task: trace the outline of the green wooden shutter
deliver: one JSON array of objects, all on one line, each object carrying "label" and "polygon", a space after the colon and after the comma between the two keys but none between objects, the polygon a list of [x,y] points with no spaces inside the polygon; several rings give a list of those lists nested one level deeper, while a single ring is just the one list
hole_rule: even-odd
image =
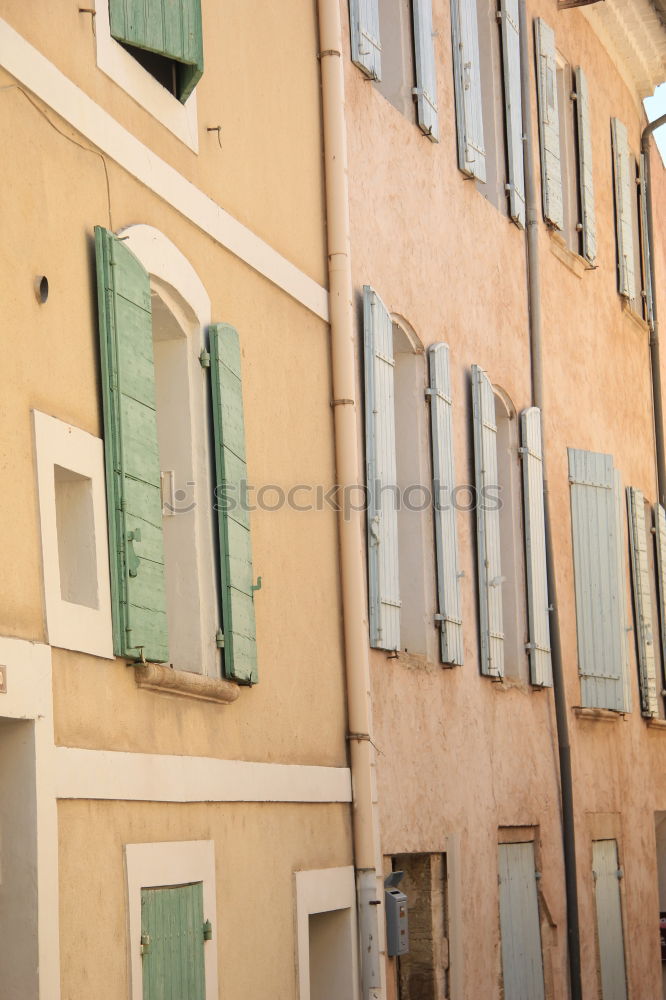
[{"label": "green wooden shutter", "polygon": [[168,659],[167,624],[159,458],[155,395],[150,288],[148,275],[131,251],[111,233],[100,227],[95,228],[105,452],[114,644],[116,655],[162,662]]},{"label": "green wooden shutter", "polygon": [[226,677],[242,684],[255,684],[258,680],[252,561],[249,513],[242,505],[240,484],[247,481],[239,336],[235,328],[226,324],[216,324],[209,328],[210,344],[216,483],[216,505],[218,520],[224,642],[224,670]]},{"label": "green wooden shutter", "polygon": [[632,301],[636,299],[636,281],[634,261],[633,220],[631,199],[635,196],[635,188],[631,168],[631,160],[626,127],[619,119],[613,118],[611,122],[613,157],[618,277],[618,289],[620,294]]},{"label": "green wooden shutter", "polygon": [[109,0],[110,30],[113,37],[119,42],[155,53],[178,63],[178,96],[182,103],[187,100],[203,73],[203,54],[201,8],[200,0]]},{"label": "green wooden shutter", "polygon": [[536,18],[534,23],[535,27],[535,42],[537,65],[537,87],[539,114],[539,127],[541,154],[541,173],[543,212],[545,219],[561,231],[564,225],[558,100],[557,85],[557,69],[554,31],[542,18]]},{"label": "green wooden shutter", "polygon": [[652,618],[652,598],[645,512],[645,500],[643,492],[628,486],[627,497],[633,594],[642,714],[647,717],[657,717],[658,711],[655,655],[655,634]]},{"label": "green wooden shutter", "polygon": [[141,889],[141,929],[143,1000],[205,1000],[205,989],[203,883],[198,882],[185,885]]}]

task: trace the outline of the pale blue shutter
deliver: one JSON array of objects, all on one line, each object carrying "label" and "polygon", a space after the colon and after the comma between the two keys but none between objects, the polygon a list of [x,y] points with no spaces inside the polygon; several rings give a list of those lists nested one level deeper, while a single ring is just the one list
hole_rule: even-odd
[{"label": "pale blue shutter", "polygon": [[498,474],[497,439],[494,392],[487,376],[479,366],[473,365],[472,370],[472,384],[476,504],[476,517],[481,657],[481,672],[498,678],[504,675],[504,645],[502,606],[502,582],[500,536],[500,504]]},{"label": "pale blue shutter", "polygon": [[654,517],[656,552],[657,557],[656,568],[659,608],[660,632],[662,663],[666,665],[666,513],[660,504],[654,504]]},{"label": "pale blue shutter", "polygon": [[648,212],[646,178],[646,154],[641,154],[639,164],[640,205],[641,225],[642,259],[644,277],[645,311],[645,318],[652,327],[654,321],[652,277],[650,266],[650,248],[648,236]]},{"label": "pale blue shutter", "polygon": [[611,122],[613,153],[615,205],[618,277],[618,289],[620,294],[633,301],[636,297],[635,254],[633,238],[632,206],[631,199],[636,195],[631,173],[631,166],[626,127],[619,119],[613,118]]},{"label": "pale blue shutter", "polygon": [[518,0],[500,0],[506,134],[510,217],[523,228],[525,224],[525,201],[522,112],[520,39],[519,30],[519,7]]},{"label": "pale blue shutter", "polygon": [[367,504],[367,533],[370,643],[373,647],[395,651],[400,646],[400,599],[398,553],[397,488],[396,463],[393,337],[391,317],[380,298],[370,286],[364,286],[364,350]]},{"label": "pale blue shutter", "polygon": [[521,413],[522,461],[525,541],[528,599],[528,618],[529,650],[532,684],[539,686],[552,686],[552,672],[549,625],[549,605],[547,580],[541,423],[541,416],[539,408],[533,407]]},{"label": "pale blue shutter", "polygon": [[557,70],[554,32],[542,18],[535,18],[535,40],[537,67],[537,87],[539,114],[539,128],[541,155],[541,174],[543,211],[545,219],[558,229],[564,228],[558,99],[557,88]]},{"label": "pale blue shutter", "polygon": [[452,0],[451,7],[454,76],[459,168],[463,171],[485,183],[486,177],[479,48],[476,0]]},{"label": "pale blue shutter", "polygon": [[579,177],[583,254],[588,261],[593,262],[596,256],[596,226],[592,158],[592,143],[590,113],[589,90],[586,76],[581,66],[575,69],[578,140]]},{"label": "pale blue shutter", "polygon": [[435,522],[438,613],[441,630],[441,662],[459,665],[463,663],[462,616],[457,544],[456,512],[454,502],[455,479],[451,389],[449,366],[449,347],[442,342],[429,347],[430,403],[433,476],[433,502]]},{"label": "pale blue shutter", "polygon": [[432,8],[432,0],[413,0],[414,34],[416,81],[416,87],[418,122],[423,132],[433,141],[439,141],[436,67],[434,43]]},{"label": "pale blue shutter", "polygon": [[627,487],[627,500],[631,557],[632,585],[635,619],[642,714],[647,717],[656,717],[658,713],[654,639],[652,616],[652,601],[645,515],[645,499],[642,491]]},{"label": "pale blue shutter", "polygon": [[625,688],[627,673],[626,602],[622,523],[620,519],[621,501],[611,455],[568,449],[570,487],[579,669],[582,706],[628,711],[628,700]]},{"label": "pale blue shutter", "polygon": [[381,80],[381,52],[379,18],[379,0],[349,0],[352,60],[370,79]]},{"label": "pale blue shutter", "polygon": [[544,1000],[544,981],[534,851],[534,844],[530,842],[500,844],[498,850],[498,867],[503,994],[504,1000]]},{"label": "pale blue shutter", "polygon": [[618,856],[616,840],[593,841],[593,879],[594,883],[601,982],[601,991],[599,995],[605,1000],[627,1000],[626,969],[625,965],[620,886],[621,871]]}]

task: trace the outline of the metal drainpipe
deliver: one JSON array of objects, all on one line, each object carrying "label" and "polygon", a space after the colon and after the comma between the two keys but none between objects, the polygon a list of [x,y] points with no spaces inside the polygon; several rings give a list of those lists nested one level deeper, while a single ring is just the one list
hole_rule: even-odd
[{"label": "metal drainpipe", "polygon": [[[567,912],[567,933],[571,1000],[582,1000],[582,991],[574,816],[573,787],[567,706],[562,659],[559,621],[546,458],[545,437],[542,433],[546,559],[550,615],[551,656],[558,742],[562,813],[562,830]],[[519,17],[521,60],[521,94],[523,114],[525,190],[526,196],[526,243],[532,389],[532,404],[540,408],[542,427],[544,411],[540,275],[538,250],[539,219],[533,157],[533,146],[529,43],[526,0],[519,0]]]},{"label": "metal drainpipe", "polygon": [[666,462],[664,442],[664,428],[659,341],[656,294],[654,252],[654,238],[650,158],[650,137],[655,130],[666,123],[666,114],[646,126],[641,136],[641,151],[644,156],[645,172],[645,184],[647,203],[647,239],[649,251],[649,268],[652,293],[652,321],[650,327],[650,353],[655,443],[657,471],[658,497],[660,505],[666,506]]},{"label": "metal drainpipe", "polygon": [[[356,877],[363,1000],[384,1000],[383,932],[384,920],[380,911],[384,896],[375,787],[375,753],[372,735],[369,647],[366,613],[363,512],[357,508],[339,515],[340,561],[348,719],[352,783],[352,806],[354,861]],[[359,474],[358,415],[352,275],[351,270],[349,202],[342,33],[339,0],[318,0],[326,201],[332,379],[337,483],[343,489],[357,486]]]}]

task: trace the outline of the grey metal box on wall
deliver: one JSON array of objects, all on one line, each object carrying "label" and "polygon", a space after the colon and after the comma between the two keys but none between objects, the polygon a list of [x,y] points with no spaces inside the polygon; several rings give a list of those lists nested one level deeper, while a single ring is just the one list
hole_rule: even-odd
[{"label": "grey metal box on wall", "polygon": [[392,957],[404,954],[409,951],[409,943],[407,905],[407,896],[397,888],[393,887],[385,890],[386,925],[387,933],[387,947],[388,955]]}]

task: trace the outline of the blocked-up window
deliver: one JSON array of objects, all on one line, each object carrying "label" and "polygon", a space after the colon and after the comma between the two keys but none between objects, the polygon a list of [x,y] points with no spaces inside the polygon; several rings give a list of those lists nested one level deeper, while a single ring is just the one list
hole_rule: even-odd
[{"label": "blocked-up window", "polygon": [[405,872],[398,888],[406,894],[409,932],[409,951],[396,959],[397,1000],[448,1000],[450,993],[449,917],[446,853],[396,855],[392,859],[393,870]]}]

